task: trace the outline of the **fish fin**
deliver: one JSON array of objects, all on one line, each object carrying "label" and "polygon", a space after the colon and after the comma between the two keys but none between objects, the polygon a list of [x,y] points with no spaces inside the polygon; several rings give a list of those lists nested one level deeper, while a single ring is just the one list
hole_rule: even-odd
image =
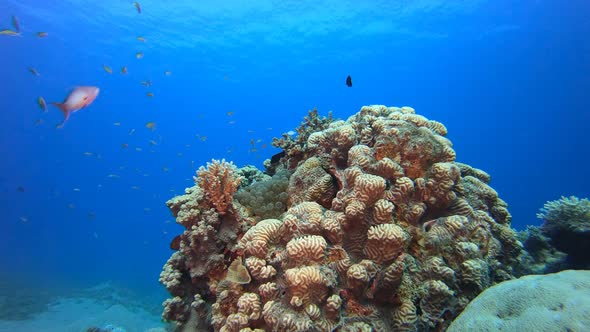
[{"label": "fish fin", "polygon": [[71,110],[68,110],[65,105],[66,104],[62,103],[52,102],[51,104],[57,107],[61,110],[64,115],[64,119],[61,124],[57,125],[56,128],[61,128],[66,124],[64,123],[68,120],[71,113]]}]

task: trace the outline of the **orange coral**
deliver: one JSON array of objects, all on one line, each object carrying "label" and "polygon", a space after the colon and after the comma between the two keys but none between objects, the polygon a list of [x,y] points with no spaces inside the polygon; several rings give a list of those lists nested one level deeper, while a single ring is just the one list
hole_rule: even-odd
[{"label": "orange coral", "polygon": [[224,215],[232,203],[234,194],[237,190],[242,179],[237,174],[237,169],[232,162],[226,162],[223,158],[221,161],[213,159],[211,163],[207,163],[207,168],[201,166],[197,172],[197,177],[193,178],[200,188],[202,188],[205,194],[205,198],[212,204],[220,215]]}]

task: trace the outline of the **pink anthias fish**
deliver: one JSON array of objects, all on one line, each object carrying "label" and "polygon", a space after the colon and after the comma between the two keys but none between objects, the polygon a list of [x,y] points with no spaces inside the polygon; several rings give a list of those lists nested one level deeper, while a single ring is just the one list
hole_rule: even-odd
[{"label": "pink anthias fish", "polygon": [[52,102],[52,104],[59,108],[64,114],[64,119],[62,123],[57,126],[59,128],[63,127],[66,121],[68,120],[71,113],[76,112],[88,106],[95,100],[98,95],[100,90],[98,87],[90,86],[80,86],[74,88],[65,99],[62,103]]}]

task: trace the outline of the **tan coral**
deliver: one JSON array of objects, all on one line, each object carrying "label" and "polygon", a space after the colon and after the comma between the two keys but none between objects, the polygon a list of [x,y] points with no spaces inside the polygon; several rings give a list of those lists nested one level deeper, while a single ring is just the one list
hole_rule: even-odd
[{"label": "tan coral", "polygon": [[233,200],[233,195],[237,190],[241,180],[242,179],[236,175],[237,169],[231,161],[229,163],[222,159],[221,161],[213,159],[211,163],[207,163],[207,168],[201,166],[197,172],[197,177],[194,178],[199,187],[203,189],[205,197],[215,208],[220,215],[224,215],[231,204]]},{"label": "tan coral", "polygon": [[317,266],[305,266],[305,267],[289,269],[285,271],[285,279],[289,292],[291,295],[291,303],[299,303],[300,306],[307,305],[311,303],[319,303],[324,300],[327,295],[327,288],[330,282]]},{"label": "tan coral", "polygon": [[276,270],[273,266],[267,265],[265,260],[257,257],[251,256],[246,259],[246,264],[253,278],[260,281],[269,279],[276,275]]},{"label": "tan coral", "polygon": [[256,320],[260,318],[262,308],[260,298],[257,294],[253,293],[245,293],[238,299],[237,303],[238,313],[244,314],[251,320]]},{"label": "tan coral", "polygon": [[240,242],[240,247],[242,247],[246,253],[264,259],[268,252],[270,244],[278,241],[280,235],[279,231],[283,222],[276,219],[267,219],[258,223],[245,233]]},{"label": "tan coral", "polygon": [[384,199],[380,199],[375,203],[373,213],[373,219],[375,223],[379,224],[392,223],[392,214],[395,207],[394,204],[389,201]]},{"label": "tan coral", "polygon": [[327,244],[325,240],[322,236],[311,235],[293,239],[287,243],[286,249],[288,258],[297,264],[313,264],[320,263],[324,260]]},{"label": "tan coral", "polygon": [[398,256],[407,245],[410,237],[404,229],[397,225],[393,224],[380,224],[369,228],[367,235],[367,243],[365,249],[365,253],[366,257],[380,264],[386,263]]},{"label": "tan coral", "polygon": [[294,174],[290,177],[288,189],[288,208],[303,202],[316,202],[328,209],[331,205],[331,202],[336,193],[337,189],[334,185],[331,175],[325,171],[319,158],[314,157],[308,159],[301,165],[297,169]]},{"label": "tan coral", "polygon": [[295,236],[310,235],[318,235],[322,233],[322,226],[323,208],[318,203],[312,202],[304,202],[294,206],[289,209],[283,219],[283,235]]},{"label": "tan coral", "polygon": [[279,290],[277,285],[273,282],[268,282],[259,286],[259,292],[264,301],[266,302],[270,300],[274,300],[278,299],[279,295]]}]

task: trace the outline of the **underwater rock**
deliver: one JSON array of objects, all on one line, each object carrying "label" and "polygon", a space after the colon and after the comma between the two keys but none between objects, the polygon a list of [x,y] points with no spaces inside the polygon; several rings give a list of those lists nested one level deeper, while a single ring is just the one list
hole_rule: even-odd
[{"label": "underwater rock", "polygon": [[582,271],[568,270],[559,273],[544,275],[532,275],[513,280],[503,282],[487,289],[472,301],[455,321],[449,327],[448,332],[509,331],[586,331],[590,325],[590,271]]},{"label": "underwater rock", "polygon": [[[195,186],[167,203],[177,220],[186,229],[180,236],[180,250],[174,253],[163,269],[160,278],[173,297],[165,302],[163,318],[185,328],[205,326],[216,331],[387,331],[444,330],[472,299],[492,285],[515,277],[514,269],[519,264],[522,247],[510,225],[511,218],[506,204],[489,185],[490,177],[483,171],[455,162],[456,155],[443,124],[416,114],[412,107],[366,106],[345,121],[318,117],[317,111],[311,112],[298,129],[296,138],[286,134],[273,143],[285,152],[267,173],[280,175],[280,186],[270,186],[274,179],[250,182],[238,190],[233,168],[223,172],[204,172],[212,182],[227,183],[230,190],[218,201],[211,199],[211,193],[224,186],[212,188],[208,182],[196,180]],[[258,211],[251,194],[271,202],[282,201],[270,213]],[[242,262],[252,279],[232,283],[237,262]]]},{"label": "underwater rock", "polygon": [[568,198],[562,197],[558,200],[547,202],[536,216],[544,221],[540,227],[529,226],[525,231],[518,233],[527,253],[523,258],[523,274],[541,274],[557,272],[568,269],[590,269],[590,257],[588,253],[590,249],[590,201],[572,196]]}]

